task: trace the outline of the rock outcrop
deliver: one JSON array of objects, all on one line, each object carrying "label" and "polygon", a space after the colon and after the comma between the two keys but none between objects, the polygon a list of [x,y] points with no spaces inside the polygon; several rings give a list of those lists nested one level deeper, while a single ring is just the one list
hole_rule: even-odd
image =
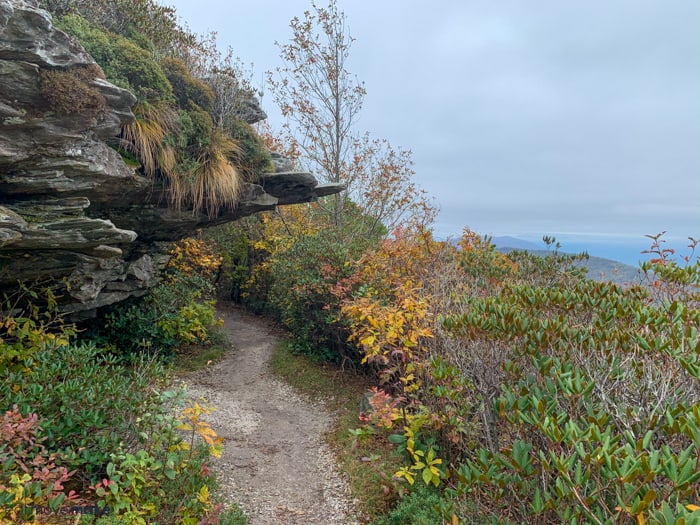
[{"label": "rock outcrop", "polygon": [[107,108],[98,112],[90,109],[59,113],[53,110],[42,90],[42,72],[49,70],[67,71],[94,66],[94,61],[77,42],[53,26],[49,15],[30,0],[0,0],[0,290],[10,290],[20,281],[46,280],[63,294],[65,311],[88,314],[97,308],[139,294],[158,281],[158,275],[167,260],[162,254],[161,242],[176,240],[191,234],[198,229],[231,221],[283,204],[306,202],[343,190],[341,185],[319,185],[311,174],[294,172],[290,164],[276,158],[276,166],[284,171],[260,175],[259,184],[248,184],[241,202],[235,207],[223,209],[214,217],[169,208],[158,185],[126,165],[121,156],[105,142],[119,134],[121,126],[134,120],[131,108],[137,100],[131,93],[97,77],[89,83],[105,100]]}]

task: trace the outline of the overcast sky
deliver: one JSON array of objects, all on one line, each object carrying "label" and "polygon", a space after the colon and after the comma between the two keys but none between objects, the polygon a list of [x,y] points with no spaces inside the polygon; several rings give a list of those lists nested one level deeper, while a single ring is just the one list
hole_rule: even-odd
[{"label": "overcast sky", "polygon": [[[413,151],[417,182],[433,196],[441,211],[435,230],[440,235],[458,235],[465,225],[483,234],[540,237],[545,234],[637,239],[666,229],[672,237],[700,236],[700,2],[696,0],[432,0],[338,0],[354,39],[349,68],[364,82],[368,92],[358,129]],[[159,0],[174,7],[194,32],[217,31],[221,48],[231,46],[244,63],[252,63],[256,78],[261,84],[265,72],[281,64],[275,41],[290,40],[289,20],[312,6],[309,0],[257,0],[251,3],[226,0]],[[274,128],[280,123],[270,97],[262,100]]]}]

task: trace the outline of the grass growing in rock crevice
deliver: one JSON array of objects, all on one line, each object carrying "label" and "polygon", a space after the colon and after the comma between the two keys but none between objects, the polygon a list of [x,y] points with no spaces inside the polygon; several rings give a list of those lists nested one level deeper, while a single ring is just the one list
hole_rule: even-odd
[{"label": "grass growing in rock crevice", "polygon": [[272,372],[301,393],[316,401],[322,401],[336,416],[333,428],[326,434],[326,440],[334,451],[341,469],[347,475],[353,497],[364,522],[369,523],[386,515],[397,499],[396,484],[387,473],[393,473],[401,467],[401,458],[396,455],[395,447],[381,436],[371,435],[355,438],[350,431],[360,427],[359,414],[359,402],[371,385],[370,379],[344,371],[334,366],[314,361],[305,356],[292,353],[287,343],[282,342],[275,348],[270,365]]}]

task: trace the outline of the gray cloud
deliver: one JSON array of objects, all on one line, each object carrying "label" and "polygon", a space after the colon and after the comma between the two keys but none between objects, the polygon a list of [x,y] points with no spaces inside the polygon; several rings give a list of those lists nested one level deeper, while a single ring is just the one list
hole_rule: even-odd
[{"label": "gray cloud", "polygon": [[[457,235],[465,224],[485,233],[569,231],[638,235],[667,229],[678,235],[700,235],[700,31],[700,3],[690,0],[659,2],[654,0],[574,1],[543,0],[536,2],[482,0],[466,2],[442,0],[431,2],[389,0],[344,2],[350,30],[356,39],[350,66],[369,90],[360,127],[414,152],[418,182],[432,194],[442,209],[437,228]],[[259,1],[244,7],[214,0],[172,2],[194,30],[217,29],[221,42],[232,45],[246,62],[254,62],[258,73],[279,63],[273,42],[289,39],[288,20],[311,6],[303,1]]]}]

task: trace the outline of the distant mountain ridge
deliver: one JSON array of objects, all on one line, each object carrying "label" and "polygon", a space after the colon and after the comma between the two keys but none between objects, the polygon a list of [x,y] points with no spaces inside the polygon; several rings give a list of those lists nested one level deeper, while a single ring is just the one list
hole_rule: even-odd
[{"label": "distant mountain ridge", "polygon": [[[588,278],[598,281],[610,281],[616,284],[623,285],[628,285],[640,282],[641,276],[639,268],[617,261],[610,259],[589,255],[589,259],[576,262],[576,266],[587,268],[587,274]],[[524,250],[539,256],[543,257],[551,254],[552,252],[542,248],[535,243],[513,237],[505,236],[491,238],[491,243],[496,246],[498,251],[505,253],[515,250]]]},{"label": "distant mountain ridge", "polygon": [[537,244],[533,242],[510,236],[499,236],[497,237],[491,237],[490,242],[499,249],[504,248],[527,250],[529,251],[534,250],[542,250],[542,244]]}]

